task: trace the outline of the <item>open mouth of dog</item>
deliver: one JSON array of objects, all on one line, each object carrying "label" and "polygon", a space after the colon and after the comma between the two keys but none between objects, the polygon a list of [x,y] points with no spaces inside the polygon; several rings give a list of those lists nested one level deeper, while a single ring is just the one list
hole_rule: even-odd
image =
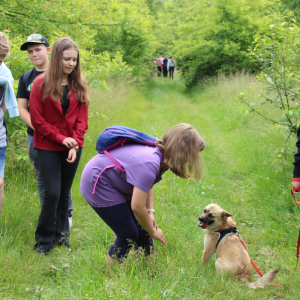
[{"label": "open mouth of dog", "polygon": [[202,220],[202,222],[200,219],[200,223],[199,221],[198,226],[202,228],[202,229],[206,229],[209,225],[213,224],[215,222],[212,220],[210,220],[206,222]]}]

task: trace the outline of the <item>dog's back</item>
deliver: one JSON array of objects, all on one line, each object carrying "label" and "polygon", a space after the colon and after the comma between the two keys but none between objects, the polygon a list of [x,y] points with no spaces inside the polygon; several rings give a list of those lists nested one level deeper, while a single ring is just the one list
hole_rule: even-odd
[{"label": "dog's back", "polygon": [[250,276],[252,271],[250,258],[239,238],[236,234],[232,234],[221,241],[216,250],[217,260],[215,264],[217,271],[223,271],[232,273],[235,276],[242,280]]}]

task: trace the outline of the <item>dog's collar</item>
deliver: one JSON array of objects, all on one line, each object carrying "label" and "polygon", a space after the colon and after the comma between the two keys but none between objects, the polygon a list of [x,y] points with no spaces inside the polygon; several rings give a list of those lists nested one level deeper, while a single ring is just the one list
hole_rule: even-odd
[{"label": "dog's collar", "polygon": [[218,231],[214,232],[210,232],[213,234],[219,234],[219,236],[218,240],[216,244],[216,248],[217,248],[220,242],[228,236],[234,233],[237,233],[237,228],[235,227],[233,227],[227,230]]}]

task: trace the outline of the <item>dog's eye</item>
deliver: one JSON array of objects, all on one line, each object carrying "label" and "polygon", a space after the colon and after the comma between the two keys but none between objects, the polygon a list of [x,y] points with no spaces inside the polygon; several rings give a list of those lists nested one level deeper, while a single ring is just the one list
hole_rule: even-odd
[{"label": "dog's eye", "polygon": [[213,214],[211,213],[207,216],[212,217],[213,217]]},{"label": "dog's eye", "polygon": [[206,209],[205,210],[204,208],[203,213],[206,213]]}]

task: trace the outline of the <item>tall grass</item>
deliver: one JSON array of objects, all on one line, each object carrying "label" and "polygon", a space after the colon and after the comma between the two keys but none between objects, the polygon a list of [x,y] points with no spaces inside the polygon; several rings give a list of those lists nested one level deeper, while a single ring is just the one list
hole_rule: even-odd
[{"label": "tall grass", "polygon": [[[250,290],[242,283],[227,275],[217,275],[214,266],[214,256],[208,266],[203,267],[200,263],[203,247],[203,230],[197,226],[197,218],[207,204],[214,202],[233,214],[241,234],[248,245],[250,255],[263,273],[279,267],[278,282],[287,279],[293,269],[295,262],[296,240],[299,227],[300,210],[294,203],[289,193],[292,174],[292,157],[279,158],[276,150],[281,148],[286,139],[285,132],[278,133],[273,126],[258,116],[246,114],[244,105],[239,102],[237,96],[241,90],[248,90],[255,102],[256,89],[260,88],[251,76],[242,74],[229,77],[220,76],[188,91],[179,79],[171,80],[159,78],[149,83],[147,88],[141,89],[121,81],[109,82],[110,91],[89,90],[92,101],[90,109],[89,128],[80,165],[72,188],[74,205],[73,227],[71,233],[72,252],[68,253],[64,248],[54,248],[47,257],[36,256],[33,250],[34,235],[40,208],[33,170],[27,162],[19,163],[12,152],[9,157],[6,171],[5,202],[0,221],[0,267],[0,299],[7,299],[297,299],[300,292],[299,271],[288,284],[281,286],[271,286],[258,290]],[[94,212],[79,193],[80,176],[84,166],[96,153],[95,142],[99,134],[105,127],[118,124],[133,127],[160,138],[166,130],[180,122],[190,123],[196,127],[208,144],[202,155],[204,168],[202,183],[180,179],[168,171],[160,183],[155,186],[155,206],[158,225],[164,231],[169,245],[164,246],[156,241],[156,253],[147,259],[141,255],[130,255],[124,264],[116,267],[110,272],[106,271],[106,253],[115,236]],[[258,279],[254,271],[251,280]],[[289,147],[296,143],[292,138]]]}]

